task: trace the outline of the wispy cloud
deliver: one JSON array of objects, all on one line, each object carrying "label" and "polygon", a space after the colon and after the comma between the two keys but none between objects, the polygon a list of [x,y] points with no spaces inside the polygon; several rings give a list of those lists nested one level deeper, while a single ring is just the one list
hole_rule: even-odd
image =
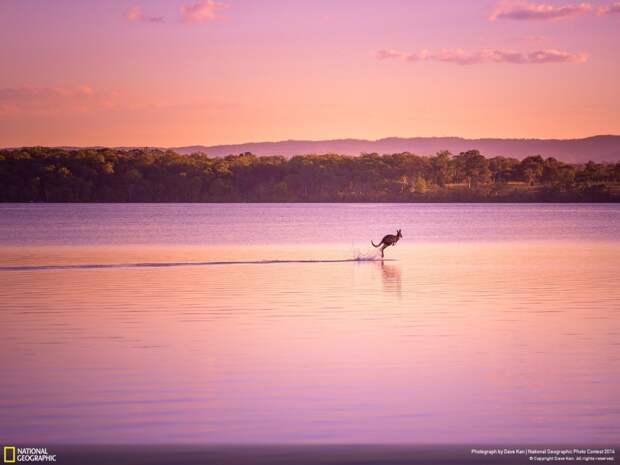
[{"label": "wispy cloud", "polygon": [[180,9],[182,19],[187,22],[199,22],[212,21],[220,17],[219,15],[219,11],[228,8],[227,4],[213,0],[199,0],[199,1],[190,5],[182,5]]},{"label": "wispy cloud", "polygon": [[50,114],[70,112],[85,112],[99,109],[112,108],[117,105],[117,99],[115,94],[98,92],[88,85],[84,84],[79,86],[70,88],[62,87],[33,87],[27,86],[16,88],[0,88],[0,115],[21,113],[36,114]]},{"label": "wispy cloud", "polygon": [[513,2],[507,1],[498,3],[489,18],[492,22],[497,19],[526,20],[555,20],[567,18],[590,12],[593,8],[590,3],[568,4],[570,5],[557,6],[540,3],[520,2]]},{"label": "wispy cloud", "polygon": [[548,49],[526,52],[501,49],[487,49],[472,51],[468,51],[461,49],[444,49],[436,51],[423,50],[419,52],[403,52],[391,49],[378,51],[376,55],[378,60],[395,59],[414,62],[423,61],[430,61],[466,65],[490,63],[535,64],[558,63],[582,63],[587,61],[587,55],[583,53],[573,53],[552,49]]},{"label": "wispy cloud", "polygon": [[620,17],[620,2],[616,2],[609,5],[599,7],[597,11],[598,15],[619,15]]},{"label": "wispy cloud", "polygon": [[126,14],[126,18],[130,21],[135,22],[139,21],[155,23],[160,23],[164,22],[164,16],[149,16],[145,15],[142,9],[139,5],[135,5],[128,10]]},{"label": "wispy cloud", "polygon": [[412,54],[391,49],[382,49],[377,52],[376,56],[379,60],[390,59],[408,59]]}]

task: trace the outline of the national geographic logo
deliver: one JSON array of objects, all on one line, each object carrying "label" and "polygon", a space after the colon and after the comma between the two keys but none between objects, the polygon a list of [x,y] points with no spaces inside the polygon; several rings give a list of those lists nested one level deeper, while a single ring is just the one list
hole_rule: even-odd
[{"label": "national geographic logo", "polygon": [[4,463],[15,463],[16,448],[13,446],[5,446],[3,449],[3,457]]},{"label": "national geographic logo", "polygon": [[22,448],[13,446],[3,446],[3,463],[17,463],[40,462],[56,462],[56,455],[48,452],[47,448],[40,448],[26,447]]}]

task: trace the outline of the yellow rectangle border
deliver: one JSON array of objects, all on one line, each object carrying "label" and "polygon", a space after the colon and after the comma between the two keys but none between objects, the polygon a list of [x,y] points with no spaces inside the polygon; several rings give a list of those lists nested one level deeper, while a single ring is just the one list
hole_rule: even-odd
[{"label": "yellow rectangle border", "polygon": [[[13,446],[4,446],[3,451],[3,459],[4,463],[15,463],[16,453],[16,448]],[[12,453],[12,458],[10,461],[8,458],[8,452],[11,451]]]}]

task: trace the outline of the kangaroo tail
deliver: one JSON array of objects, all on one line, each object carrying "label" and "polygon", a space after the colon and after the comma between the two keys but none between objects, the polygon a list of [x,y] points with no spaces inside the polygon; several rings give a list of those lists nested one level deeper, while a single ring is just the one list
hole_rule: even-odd
[{"label": "kangaroo tail", "polygon": [[374,244],[374,243],[371,239],[371,244],[376,248],[377,248],[381,246],[381,242],[377,245],[378,244]]}]

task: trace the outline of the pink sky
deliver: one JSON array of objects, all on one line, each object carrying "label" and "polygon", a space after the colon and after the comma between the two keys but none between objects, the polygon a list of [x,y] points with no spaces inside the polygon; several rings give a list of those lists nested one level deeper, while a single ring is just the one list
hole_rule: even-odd
[{"label": "pink sky", "polygon": [[620,133],[620,3],[612,0],[527,2],[484,0],[385,1],[195,0],[91,1],[75,0],[0,0],[0,146],[39,145],[147,145],[168,146],[290,139],[316,139],[354,137],[375,139],[390,136],[553,137],[563,138]]}]

